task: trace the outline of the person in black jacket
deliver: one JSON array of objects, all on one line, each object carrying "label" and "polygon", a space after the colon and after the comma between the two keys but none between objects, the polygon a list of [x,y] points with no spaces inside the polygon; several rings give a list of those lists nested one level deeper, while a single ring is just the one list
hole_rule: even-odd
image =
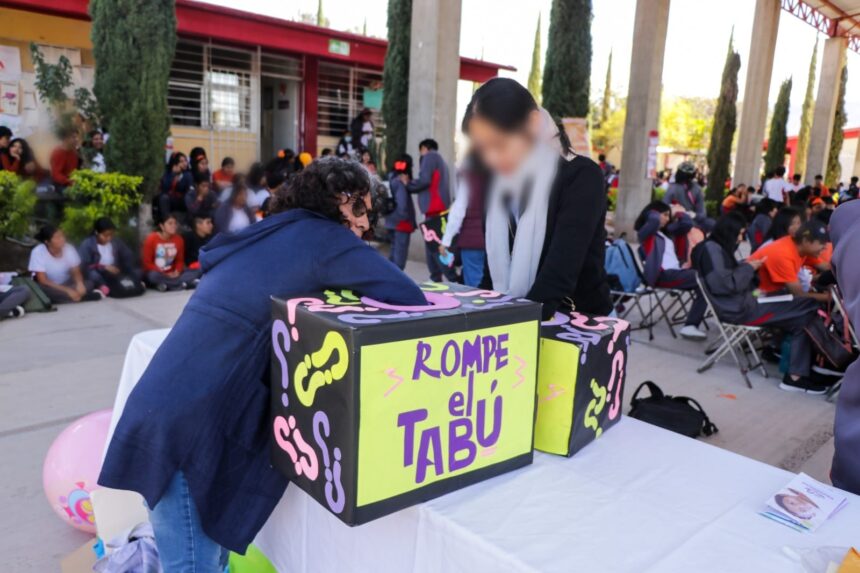
[{"label": "person in black jacket", "polygon": [[116,234],[116,227],[110,218],[102,217],[95,221],[92,234],[81,243],[78,249],[81,265],[81,271],[85,279],[108,295],[122,298],[143,295],[144,289],[141,284],[142,273],[131,250]]},{"label": "person in black jacket", "polygon": [[543,303],[543,318],[549,318],[557,311],[576,311],[604,316],[613,311],[604,267],[606,197],[602,171],[592,160],[573,154],[566,136],[546,111],[539,107],[527,89],[510,78],[493,78],[477,90],[467,108],[462,127],[476,151],[493,174],[486,202],[485,236],[487,263],[482,286]]}]

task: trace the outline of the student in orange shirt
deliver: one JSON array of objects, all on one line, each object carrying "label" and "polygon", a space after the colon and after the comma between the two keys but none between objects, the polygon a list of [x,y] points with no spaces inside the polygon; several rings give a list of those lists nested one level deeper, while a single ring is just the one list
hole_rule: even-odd
[{"label": "student in orange shirt", "polygon": [[805,292],[798,276],[806,257],[819,257],[828,240],[825,226],[819,221],[810,221],[803,224],[793,236],[786,236],[760,248],[750,256],[750,260],[763,260],[758,272],[760,290],[767,294],[777,293],[785,291],[797,298],[811,298],[820,302],[830,302],[830,293]]},{"label": "student in orange shirt", "polygon": [[216,192],[221,192],[232,185],[232,180],[235,173],[235,162],[233,158],[229,157],[225,157],[221,163],[221,168],[213,174],[212,178]]}]

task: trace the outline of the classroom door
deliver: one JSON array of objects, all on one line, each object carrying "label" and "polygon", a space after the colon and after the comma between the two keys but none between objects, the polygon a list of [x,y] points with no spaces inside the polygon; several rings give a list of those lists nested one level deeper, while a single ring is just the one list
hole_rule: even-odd
[{"label": "classroom door", "polygon": [[260,131],[261,143],[261,160],[265,162],[274,157],[278,150],[287,148],[298,151],[299,115],[299,81],[263,76],[261,82],[261,127]]}]

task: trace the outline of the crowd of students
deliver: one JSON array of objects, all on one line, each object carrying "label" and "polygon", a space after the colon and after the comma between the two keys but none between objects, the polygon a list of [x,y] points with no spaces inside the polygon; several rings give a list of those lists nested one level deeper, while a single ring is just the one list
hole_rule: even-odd
[{"label": "crowd of students", "polygon": [[[772,327],[790,335],[788,366],[781,389],[817,394],[824,393],[833,380],[820,375],[841,375],[825,366],[813,367],[813,348],[805,329],[831,302],[830,286],[835,283],[830,263],[833,249],[828,232],[830,219],[837,205],[857,198],[856,178],[852,178],[852,187],[838,194],[829,192],[819,175],[814,186],[801,187],[801,174],[795,174],[789,183],[785,178],[786,168],[779,167],[765,179],[760,195],[744,184],[729,190],[721,206],[721,215],[716,221],[707,216],[695,166],[684,162],[678,168],[662,199],[654,201],[643,209],[635,224],[644,266],[644,280],[649,286],[689,291],[693,297],[680,335],[693,340],[706,340],[706,333],[699,328],[708,308],[696,281],[698,272],[720,319],[738,324]],[[778,360],[783,348],[778,335],[764,351],[767,357]],[[738,247],[745,242],[749,243],[750,255],[739,261]],[[792,295],[785,300],[767,298],[780,295]]]}]

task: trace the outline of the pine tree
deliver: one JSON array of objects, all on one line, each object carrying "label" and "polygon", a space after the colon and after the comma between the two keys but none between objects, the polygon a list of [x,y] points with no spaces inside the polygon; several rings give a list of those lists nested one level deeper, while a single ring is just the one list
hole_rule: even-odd
[{"label": "pine tree", "polygon": [[386,161],[390,166],[406,149],[408,103],[412,0],[389,0],[387,17],[388,39],[388,47],[383,68],[383,94],[382,113],[386,123],[385,154]]},{"label": "pine tree", "polygon": [[826,168],[825,185],[832,188],[836,187],[841,177],[841,166],[839,158],[842,149],[844,138],[844,134],[843,130],[847,120],[845,108],[845,96],[847,80],[847,66],[843,64],[841,75],[837,105],[834,117],[833,128]]},{"label": "pine tree", "polygon": [[91,37],[96,64],[94,88],[101,110],[104,124],[111,135],[105,149],[106,163],[115,171],[144,177],[144,191],[149,197],[154,194],[163,169],[164,159],[163,152],[170,125],[170,116],[167,101],[168,81],[176,44],[176,24],[174,0],[91,0],[89,7],[92,22]]},{"label": "pine tree", "polygon": [[721,89],[714,115],[714,120],[707,157],[709,171],[707,193],[707,199],[718,201],[723,200],[724,183],[729,176],[732,143],[737,124],[738,73],[741,66],[740,55],[733,48],[733,34],[730,38],[729,47],[722,75]]},{"label": "pine tree", "polygon": [[527,86],[529,91],[539,104],[541,101],[541,59],[542,55],[541,48],[541,15],[539,13],[535,35],[531,66],[528,78],[528,82]]},{"label": "pine tree", "polygon": [[785,162],[785,152],[787,141],[787,124],[790,108],[790,95],[792,87],[792,79],[790,78],[782,83],[772,115],[768,140],[768,148],[764,160],[765,173],[773,172],[777,167],[783,166]]},{"label": "pine tree", "polygon": [[801,112],[801,120],[796,153],[795,166],[795,173],[804,173],[806,169],[806,165],[808,153],[809,139],[812,124],[814,109],[814,88],[816,73],[817,60],[818,38],[816,38],[813,53],[810,60],[806,90]]},{"label": "pine tree", "polygon": [[591,0],[553,0],[551,12],[548,42],[543,78],[542,97],[544,107],[556,118],[571,117],[586,118],[589,113],[589,106],[592,47],[591,31],[592,5]]}]

